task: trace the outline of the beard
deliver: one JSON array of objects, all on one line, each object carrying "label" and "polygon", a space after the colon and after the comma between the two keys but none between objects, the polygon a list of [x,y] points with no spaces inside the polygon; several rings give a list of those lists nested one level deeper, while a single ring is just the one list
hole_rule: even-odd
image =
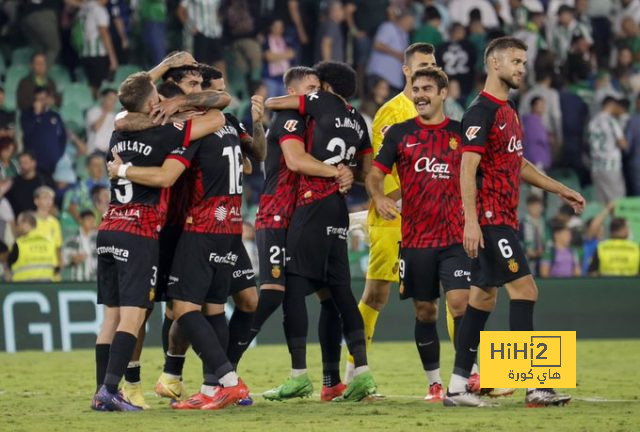
[{"label": "beard", "polygon": [[520,86],[520,84],[515,83],[512,78],[513,77],[500,77],[501,81],[505,84],[511,89],[518,89]]}]

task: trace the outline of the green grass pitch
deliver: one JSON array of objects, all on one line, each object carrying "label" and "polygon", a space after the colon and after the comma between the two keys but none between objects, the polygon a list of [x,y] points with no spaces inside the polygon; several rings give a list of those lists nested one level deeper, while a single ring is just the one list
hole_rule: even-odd
[{"label": "green grass pitch", "polygon": [[[461,431],[640,431],[640,401],[638,394],[640,360],[640,340],[579,340],[577,347],[577,388],[566,390],[575,397],[568,406],[530,409],[523,406],[524,390],[519,390],[510,398],[498,399],[500,406],[493,408],[444,408],[441,404],[427,405],[422,399],[426,391],[426,377],[421,369],[415,346],[411,343],[373,343],[370,362],[381,393],[387,395],[386,400],[368,403],[348,404],[325,403],[318,401],[321,382],[320,353],[317,345],[311,345],[308,352],[309,370],[316,386],[313,399],[270,402],[261,399],[260,393],[280,383],[288,373],[288,354],[284,345],[264,345],[248,351],[240,366],[240,373],[252,391],[255,403],[250,407],[236,407],[216,412],[178,412],[170,410],[167,400],[157,398],[151,393],[162,364],[161,349],[155,348],[144,350],[142,376],[147,400],[153,409],[140,413],[95,413],[89,409],[94,383],[93,350],[80,350],[72,352],[0,354],[1,375],[0,386],[0,431],[192,431],[214,430],[219,431],[407,431],[411,430],[456,432]],[[198,360],[191,351],[186,363],[185,380],[189,393],[199,388],[201,374]],[[448,380],[452,364],[452,346],[442,341],[442,378]]]}]

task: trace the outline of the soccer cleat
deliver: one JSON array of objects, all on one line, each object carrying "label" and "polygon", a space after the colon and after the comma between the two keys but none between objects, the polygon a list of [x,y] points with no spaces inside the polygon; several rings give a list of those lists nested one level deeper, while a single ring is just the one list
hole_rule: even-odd
[{"label": "soccer cleat", "polygon": [[[202,393],[196,393],[186,400],[182,401],[176,401],[171,404],[171,408],[179,410],[186,410],[201,409],[205,405],[213,401],[213,396],[208,396]],[[219,388],[220,387],[216,387],[216,394]]]},{"label": "soccer cleat", "polygon": [[106,387],[103,385],[94,396],[92,403],[92,409],[94,406],[98,407],[102,405],[104,411],[142,411],[141,407],[131,404],[122,397],[120,393],[113,394],[107,391]]},{"label": "soccer cleat", "polygon": [[102,402],[98,401],[94,395],[90,406],[92,410],[104,412],[109,411]]},{"label": "soccer cleat", "polygon": [[240,400],[236,403],[236,405],[245,407],[253,405],[253,400],[251,396],[249,394],[247,397]]},{"label": "soccer cleat", "polygon": [[469,392],[476,394],[480,394],[481,392],[480,381],[480,377],[478,373],[474,373],[469,376],[467,387],[468,385]]},{"label": "soccer cleat", "polygon": [[296,377],[288,377],[283,384],[273,389],[267,391],[263,393],[263,397],[268,400],[277,401],[299,397],[300,398],[309,397],[313,392],[313,384],[306,373]]},{"label": "soccer cleat", "polygon": [[482,389],[482,390],[481,394],[484,395],[488,396],[492,398],[502,397],[506,397],[511,395],[515,392],[515,388],[490,388],[486,389]]},{"label": "soccer cleat", "polygon": [[121,389],[122,395],[124,399],[133,405],[139,406],[144,409],[150,409],[150,407],[145,401],[141,383],[139,382],[134,384],[125,381]]},{"label": "soccer cleat", "polygon": [[333,401],[340,402],[357,402],[376,394],[376,385],[371,372],[367,371],[354,377],[351,383],[347,387],[341,397],[334,398]]},{"label": "soccer cleat", "polygon": [[444,397],[444,391],[441,383],[434,383],[429,386],[428,394],[425,396],[424,400],[430,403],[442,402]]},{"label": "soccer cleat", "polygon": [[347,387],[346,385],[341,382],[331,387],[323,385],[321,393],[321,401],[331,401],[335,398],[343,395]]},{"label": "soccer cleat", "polygon": [[202,410],[219,410],[231,405],[235,405],[242,400],[249,398],[249,390],[242,380],[238,378],[238,384],[231,387],[220,387],[213,397],[211,401],[200,408]]},{"label": "soccer cleat", "polygon": [[558,394],[552,389],[536,389],[527,391],[525,399],[526,406],[531,408],[535,407],[558,406],[562,406],[570,402],[572,396]]},{"label": "soccer cleat", "polygon": [[168,398],[175,400],[180,400],[184,392],[184,385],[181,379],[163,372],[160,376],[155,386],[155,392],[159,397],[163,397]]},{"label": "soccer cleat", "polygon": [[444,406],[449,407],[459,406],[472,407],[485,407],[491,405],[482,401],[478,395],[472,393],[468,390],[463,392],[451,393],[447,390],[442,401]]}]

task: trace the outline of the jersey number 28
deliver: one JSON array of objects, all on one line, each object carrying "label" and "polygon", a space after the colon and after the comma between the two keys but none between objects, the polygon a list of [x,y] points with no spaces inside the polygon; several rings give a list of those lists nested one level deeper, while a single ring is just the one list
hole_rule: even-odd
[{"label": "jersey number 28", "polygon": [[344,161],[344,160],[351,161],[355,155],[356,151],[355,146],[350,146],[347,148],[346,142],[342,138],[334,137],[329,142],[327,145],[327,152],[335,152],[338,148],[340,153],[323,161],[325,164],[336,165]]}]

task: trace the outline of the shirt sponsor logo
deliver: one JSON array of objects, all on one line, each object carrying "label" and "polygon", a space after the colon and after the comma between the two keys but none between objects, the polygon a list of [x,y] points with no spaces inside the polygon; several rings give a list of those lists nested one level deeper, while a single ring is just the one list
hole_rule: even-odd
[{"label": "shirt sponsor logo", "polygon": [[422,157],[415,162],[414,167],[415,171],[418,172],[424,171],[435,174],[441,174],[446,175],[450,174],[449,167],[448,163],[438,163],[438,160],[434,157],[432,158]]},{"label": "shirt sponsor logo", "polygon": [[469,141],[470,141],[476,138],[479,131],[480,131],[481,127],[477,126],[469,126],[466,131],[465,135]]},{"label": "shirt sponsor logo", "polygon": [[236,279],[245,276],[247,280],[249,280],[255,277],[255,272],[251,269],[245,269],[243,270],[237,270],[232,273],[233,278]]},{"label": "shirt sponsor logo", "polygon": [[215,252],[211,252],[209,257],[209,261],[218,264],[235,265],[238,259],[238,255],[231,252],[229,252],[225,255],[219,255]]},{"label": "shirt sponsor logo", "polygon": [[239,208],[234,206],[229,209],[224,206],[218,206],[214,212],[214,216],[216,220],[220,222],[224,221],[227,217],[231,217],[232,222],[237,222],[239,219],[241,222],[241,214]]},{"label": "shirt sponsor logo", "polygon": [[124,262],[128,262],[129,251],[126,249],[119,248],[115,246],[111,245],[112,246],[103,246],[97,247],[97,255],[112,255],[114,259]]},{"label": "shirt sponsor logo", "polygon": [[470,276],[470,271],[460,270],[455,270],[454,273],[454,277],[461,277]]},{"label": "shirt sponsor logo", "polygon": [[338,236],[341,239],[345,239],[346,241],[347,235],[347,228],[343,227],[339,227],[327,226],[326,228],[326,232],[327,236],[334,235]]},{"label": "shirt sponsor logo", "polygon": [[216,220],[221,222],[222,221],[226,219],[227,215],[227,209],[223,206],[219,206],[214,212],[214,216]]},{"label": "shirt sponsor logo", "polygon": [[284,123],[283,128],[289,132],[293,132],[296,131],[298,122],[298,120],[289,120]]},{"label": "shirt sponsor logo", "polygon": [[521,140],[517,140],[515,135],[510,138],[508,145],[508,151],[511,153],[517,152],[519,155],[523,150],[522,142]]}]

